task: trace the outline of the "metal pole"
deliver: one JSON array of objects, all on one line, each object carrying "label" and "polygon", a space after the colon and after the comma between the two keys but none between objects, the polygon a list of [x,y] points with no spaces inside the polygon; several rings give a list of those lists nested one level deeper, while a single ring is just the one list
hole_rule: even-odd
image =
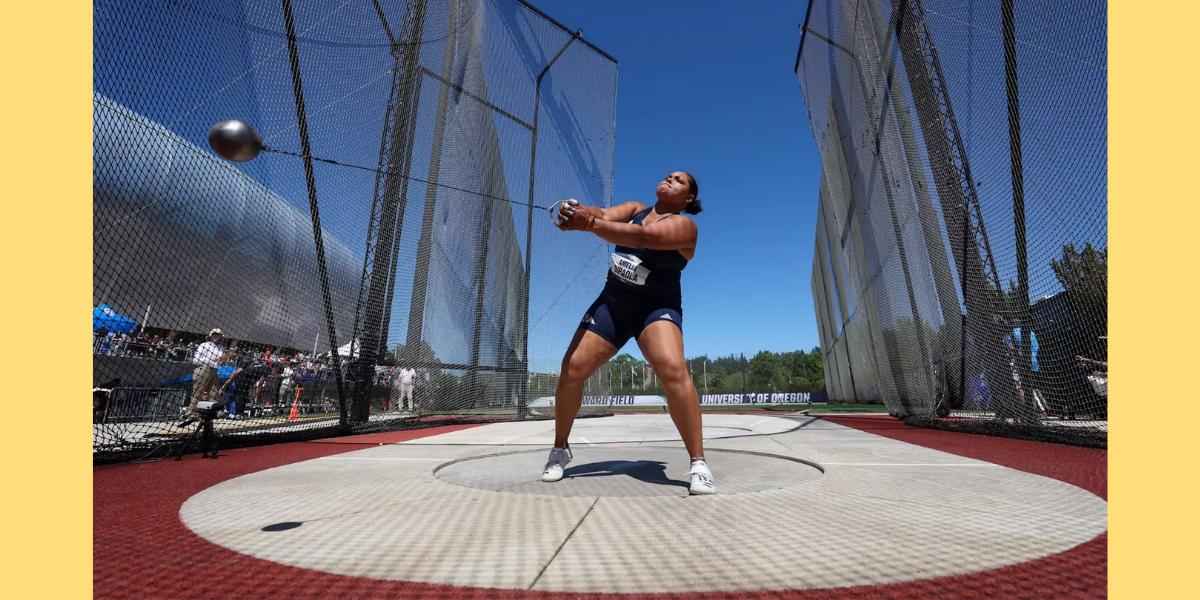
[{"label": "metal pole", "polygon": [[[485,205],[483,216],[482,230],[480,234],[480,245],[477,253],[474,283],[476,294],[474,309],[473,334],[470,351],[470,364],[477,369],[480,361],[480,347],[482,336],[483,320],[486,292],[486,283],[487,263],[489,255],[490,233],[494,200],[488,199]],[[473,370],[467,374],[467,391],[471,396],[474,403],[478,404],[478,370]]]},{"label": "metal pole", "polygon": [[[308,131],[308,126],[303,94],[297,42],[291,0],[282,0],[290,62],[294,96],[302,153],[304,157],[305,173],[315,249],[327,328],[331,346],[337,348],[335,320],[333,313],[322,231],[320,222],[312,157]],[[344,427],[347,423],[346,406],[340,360],[335,351],[333,357],[339,404],[339,423]]]},{"label": "metal pole", "polygon": [[[387,349],[387,326],[391,311],[390,292],[394,283],[395,256],[407,201],[407,178],[411,159],[416,100],[419,87],[418,56],[426,6],[425,0],[408,0],[405,11],[410,14],[407,44],[392,41],[390,50],[394,58],[397,71],[393,79],[385,125],[385,138],[381,140],[380,163],[386,168],[377,173],[375,202],[379,205],[378,222],[372,221],[368,227],[377,234],[371,262],[370,283],[368,289],[360,338],[351,337],[349,359],[359,382],[374,380],[375,367]],[[369,418],[373,385],[358,385],[355,390],[350,413],[353,422],[366,422]],[[384,20],[385,30],[391,39],[391,32]],[[382,21],[382,11],[377,2],[376,7]]]},{"label": "metal pole", "polygon": [[1018,409],[1024,417],[1030,402],[1034,402],[1029,379],[1031,372],[1031,322],[1029,312],[1029,295],[1025,209],[1023,182],[1023,161],[1022,157],[1014,10],[1013,0],[1002,0],[1001,4],[1008,118],[1010,142],[1010,169],[1012,182],[1013,208],[1018,278],[1017,292],[1018,296],[1017,317],[1021,332],[1020,346],[1017,359],[1021,379],[1020,386],[1026,401]]},{"label": "metal pole", "polygon": [[[419,236],[411,297],[405,346],[406,358],[410,360],[417,358],[423,336],[423,323],[428,283],[428,272],[432,249],[432,229],[441,169],[442,147],[446,121],[446,113],[449,91],[446,86],[442,86],[439,93],[428,172],[421,231]],[[452,72],[455,58],[455,30],[452,26],[444,44],[442,66],[443,76],[449,79]],[[458,12],[455,5],[451,10],[451,19]]]},{"label": "metal pole", "polygon": [[[974,332],[978,347],[993,348],[1001,344],[1001,336],[992,323],[993,305],[989,285],[994,285],[996,295],[1002,291],[965,145],[955,117],[949,92],[931,32],[925,18],[921,0],[895,0],[892,13],[905,16],[896,23],[895,34],[905,66],[917,116],[921,127],[930,165],[942,165],[935,173],[933,183],[942,199],[941,206],[948,232],[958,225],[966,228],[961,244],[956,236],[950,235],[951,251],[957,253],[960,281],[964,279],[963,300],[967,315],[974,315]],[[1012,382],[1006,362],[986,354],[977,358],[984,360],[983,372],[995,397]],[[965,218],[972,210],[975,215],[974,222],[957,223],[956,219]],[[961,373],[959,380],[965,383],[968,379]],[[961,214],[954,208],[961,204]],[[964,322],[972,321],[964,316]]]},{"label": "metal pole", "polygon": [[[962,258],[959,273],[961,291],[965,307],[967,306],[968,282],[966,266],[970,229],[969,212],[965,203],[960,205],[962,212],[962,250],[960,254]],[[964,310],[961,316],[960,339],[960,381],[958,401],[959,408],[965,404],[967,396],[967,384],[966,361],[968,326],[968,310]]]},{"label": "metal pole", "polygon": [[742,383],[742,387],[743,401],[745,400],[744,396],[745,396],[747,392],[746,371],[746,360],[744,354],[745,353],[741,353],[741,361]]},{"label": "metal pole", "polygon": [[[527,233],[525,259],[524,288],[522,311],[522,325],[524,332],[522,359],[527,372],[529,367],[529,314],[530,286],[532,263],[532,238],[534,197],[536,177],[536,165],[538,138],[538,127],[540,116],[541,92],[544,76],[572,43],[579,38],[581,31],[577,30],[542,69],[536,77],[534,115],[532,133],[527,210]],[[525,419],[528,411],[528,386],[527,378],[518,400],[517,419]]]},{"label": "metal pole", "polygon": [[706,358],[704,359],[703,368],[704,385],[705,395],[709,394],[707,379],[707,365],[708,359]]},{"label": "metal pole", "polygon": [[800,25],[801,31],[801,36],[793,71],[798,73],[804,48],[804,44],[807,32],[808,32],[808,23],[811,17],[813,1],[809,1],[806,9],[806,13],[804,23]]}]

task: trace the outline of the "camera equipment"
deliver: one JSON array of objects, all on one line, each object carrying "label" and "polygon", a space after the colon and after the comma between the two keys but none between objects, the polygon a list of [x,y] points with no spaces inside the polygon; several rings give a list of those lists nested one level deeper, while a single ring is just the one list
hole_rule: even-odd
[{"label": "camera equipment", "polygon": [[202,401],[197,403],[197,410],[203,416],[211,418],[216,416],[223,407],[222,403],[211,401]]},{"label": "camera equipment", "polygon": [[181,460],[184,452],[197,438],[201,438],[201,446],[203,450],[202,457],[214,459],[218,458],[218,439],[213,430],[213,421],[223,406],[220,402],[210,401],[201,401],[196,403],[196,410],[200,418],[195,430],[180,444],[179,451],[174,460]]}]

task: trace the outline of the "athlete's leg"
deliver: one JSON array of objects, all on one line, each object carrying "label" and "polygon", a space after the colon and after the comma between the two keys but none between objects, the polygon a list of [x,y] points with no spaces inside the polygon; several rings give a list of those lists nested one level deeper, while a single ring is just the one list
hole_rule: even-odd
[{"label": "athlete's leg", "polygon": [[684,356],[682,330],[673,322],[664,319],[654,321],[643,329],[637,338],[639,346],[660,380],[667,397],[669,413],[677,428],[691,458],[704,458],[701,414],[698,394],[688,374]]},{"label": "athlete's leg", "polygon": [[568,438],[573,422],[582,402],[583,388],[585,381],[602,365],[612,358],[618,350],[615,346],[599,334],[581,327],[577,331],[563,358],[555,394],[555,448],[567,448]]}]

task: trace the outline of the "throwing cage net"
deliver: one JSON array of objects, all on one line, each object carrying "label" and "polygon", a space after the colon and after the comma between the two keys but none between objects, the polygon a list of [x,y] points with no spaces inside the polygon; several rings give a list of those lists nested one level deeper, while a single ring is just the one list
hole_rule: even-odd
[{"label": "throwing cage net", "polygon": [[885,402],[891,413],[914,422],[1094,445],[1107,444],[1107,85],[1106,6],[1095,2],[972,2],[933,0],[814,0],[810,5],[795,67],[823,164],[812,285],[831,400]]},{"label": "throwing cage net", "polygon": [[[129,1],[97,0],[94,4],[94,453],[97,460],[127,458],[187,447],[206,418],[222,446],[474,419],[525,418],[532,401],[554,394],[555,374],[582,312],[603,285],[604,243],[595,237],[561,232],[551,225],[547,207],[568,196],[603,206],[612,203],[617,61],[522,0],[311,0]],[[206,140],[210,127],[229,118],[244,121],[260,134],[266,150],[247,162],[231,163],[212,153]],[[596,378],[586,393],[606,395],[606,380]]]}]

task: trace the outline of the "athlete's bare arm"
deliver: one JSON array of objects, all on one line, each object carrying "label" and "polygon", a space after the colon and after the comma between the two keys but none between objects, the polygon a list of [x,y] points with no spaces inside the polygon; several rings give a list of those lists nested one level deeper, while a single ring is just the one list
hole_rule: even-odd
[{"label": "athlete's bare arm", "polygon": [[629,201],[610,207],[600,209],[601,214],[599,218],[606,221],[626,223],[635,215],[646,208],[646,205],[636,201]]},{"label": "athlete's bare arm", "polygon": [[597,220],[593,223],[591,231],[602,239],[618,245],[659,250],[690,250],[695,248],[698,232],[696,225],[692,220],[682,215],[676,215],[669,218],[665,218],[649,225],[642,225],[604,220]]}]

